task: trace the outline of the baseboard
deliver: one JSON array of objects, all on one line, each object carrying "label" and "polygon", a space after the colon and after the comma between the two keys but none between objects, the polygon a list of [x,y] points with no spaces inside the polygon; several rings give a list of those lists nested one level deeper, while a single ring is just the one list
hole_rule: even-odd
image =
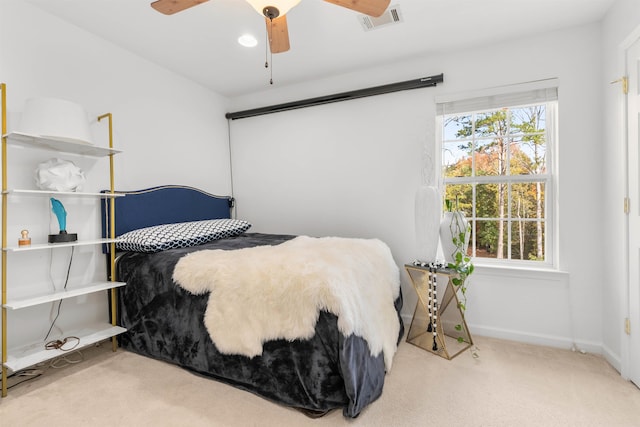
[{"label": "baseboard", "polygon": [[[614,368],[619,371],[621,366],[619,358],[600,343],[589,342],[589,341],[572,340],[566,337],[553,336],[506,329],[489,327],[470,324],[468,325],[472,336],[483,336],[531,344],[571,350],[596,354],[603,355]],[[402,318],[405,326],[405,331],[408,331],[412,320],[412,315],[402,314]]]},{"label": "baseboard", "polygon": [[603,345],[602,350],[602,355],[613,368],[620,373],[622,372],[622,362],[619,355],[614,353],[609,347]]},{"label": "baseboard", "polygon": [[602,343],[598,343],[586,341],[574,340],[567,337],[553,336],[498,328],[484,327],[470,324],[469,327],[472,335],[483,336],[514,341],[531,344],[571,350],[596,354],[603,355],[603,348]]}]

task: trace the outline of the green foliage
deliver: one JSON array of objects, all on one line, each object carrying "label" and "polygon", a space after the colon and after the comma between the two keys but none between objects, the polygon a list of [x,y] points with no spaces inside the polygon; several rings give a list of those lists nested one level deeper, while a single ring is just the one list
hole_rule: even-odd
[{"label": "green foliage", "polygon": [[[466,253],[466,247],[467,237],[471,231],[470,225],[464,226],[458,215],[454,215],[450,226],[453,243],[456,249],[453,255],[453,262],[448,263],[447,267],[458,274],[450,280],[461,296],[461,300],[458,301],[458,306],[464,314],[466,308],[466,302],[467,280],[474,270],[474,266],[470,258]],[[458,324],[453,327],[458,331],[462,331],[462,325]],[[451,200],[445,201],[447,207],[451,208]],[[460,336],[457,339],[459,343],[465,340]]]}]

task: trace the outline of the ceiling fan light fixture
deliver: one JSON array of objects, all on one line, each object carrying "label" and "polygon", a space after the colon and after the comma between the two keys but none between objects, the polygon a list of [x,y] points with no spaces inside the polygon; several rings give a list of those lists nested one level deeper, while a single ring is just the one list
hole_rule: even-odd
[{"label": "ceiling fan light fixture", "polygon": [[284,15],[301,1],[299,0],[246,0],[261,16],[265,16],[269,17],[266,11],[271,11],[276,10],[278,14],[275,17]]}]

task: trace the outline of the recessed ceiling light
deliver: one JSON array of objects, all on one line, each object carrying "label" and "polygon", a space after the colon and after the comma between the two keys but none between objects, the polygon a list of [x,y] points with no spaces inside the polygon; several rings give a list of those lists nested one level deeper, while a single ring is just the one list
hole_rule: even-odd
[{"label": "recessed ceiling light", "polygon": [[243,46],[248,47],[255,47],[257,44],[257,39],[252,35],[248,34],[244,34],[238,38],[238,42]]}]

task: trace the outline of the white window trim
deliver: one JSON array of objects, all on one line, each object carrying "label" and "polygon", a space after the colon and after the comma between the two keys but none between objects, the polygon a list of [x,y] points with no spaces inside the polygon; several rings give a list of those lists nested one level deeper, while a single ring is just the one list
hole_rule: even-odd
[{"label": "white window trim", "polygon": [[[547,135],[547,167],[549,171],[545,187],[545,236],[545,261],[534,261],[511,259],[473,258],[474,265],[481,267],[485,267],[524,270],[559,271],[559,263],[558,250],[559,246],[557,216],[559,205],[557,196],[558,180],[558,172],[556,159],[558,151],[558,117],[557,104],[559,80],[554,78],[481,90],[455,94],[446,94],[435,97],[436,109],[436,139],[435,162],[438,166],[434,172],[441,191],[444,187],[444,179],[442,173],[443,115],[455,113],[484,111],[506,105],[515,106],[520,103],[521,95],[527,92],[540,94],[540,99],[530,98],[525,103],[550,102],[549,107],[546,111]],[[510,180],[531,180],[532,176],[514,177]],[[548,88],[555,92],[555,99],[544,99],[547,95],[554,96],[553,92],[547,92]],[[451,110],[445,112],[440,104],[448,104]],[[470,178],[469,182],[479,182],[477,178]],[[481,105],[487,98],[489,102]],[[556,119],[550,120],[551,114]]]}]

